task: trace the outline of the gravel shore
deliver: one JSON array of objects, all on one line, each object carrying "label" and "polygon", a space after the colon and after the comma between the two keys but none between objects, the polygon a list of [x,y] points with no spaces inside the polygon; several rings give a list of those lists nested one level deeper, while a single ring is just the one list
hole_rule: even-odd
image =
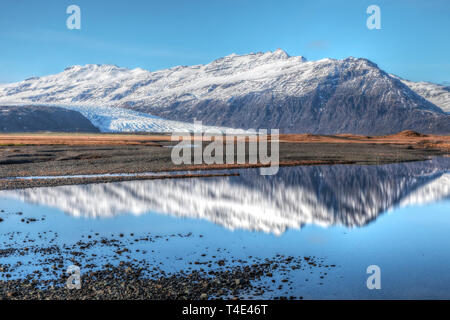
[{"label": "gravel shore", "polygon": [[[258,167],[262,164],[218,164],[210,165],[202,164],[198,165],[188,164],[174,165],[171,159],[172,148],[166,147],[169,142],[160,142],[161,146],[156,146],[151,141],[141,145],[26,145],[0,146],[0,190],[31,187],[104,182],[112,182],[128,180],[153,179],[152,177],[123,177],[119,178],[115,177],[72,179],[65,178],[49,180],[49,179],[36,180],[6,179],[13,177],[52,176],[86,175],[123,173],[130,174],[149,172],[160,172],[206,170],[214,170],[238,168]],[[346,164],[382,164],[412,161],[422,161],[434,156],[445,155],[446,151],[435,148],[419,148],[415,146],[401,144],[365,143],[327,143],[317,142],[300,143],[282,142],[280,145],[278,165],[282,166],[297,165]]]},{"label": "gravel shore", "polygon": [[[56,300],[113,300],[146,299],[157,300],[242,299],[256,299],[268,291],[273,291],[270,287],[259,282],[262,278],[271,279],[278,269],[291,270],[317,267],[329,271],[336,266],[323,265],[312,257],[275,257],[275,258],[252,264],[224,268],[225,263],[222,259],[215,263],[218,268],[212,268],[208,270],[183,271],[170,275],[163,275],[151,278],[145,275],[150,271],[132,263],[122,263],[118,266],[106,265],[102,270],[90,272],[81,276],[81,289],[69,289],[66,284],[67,276],[52,281],[22,280],[0,281],[0,299],[39,300],[45,299]],[[287,275],[279,281],[278,288],[294,285]],[[303,296],[285,296],[274,293],[272,299],[303,299]]]}]

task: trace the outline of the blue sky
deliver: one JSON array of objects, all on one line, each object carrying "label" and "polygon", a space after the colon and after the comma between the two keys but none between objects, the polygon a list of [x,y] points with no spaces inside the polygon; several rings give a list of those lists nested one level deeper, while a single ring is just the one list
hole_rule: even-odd
[{"label": "blue sky", "polygon": [[[325,58],[365,57],[375,62],[386,71],[416,81],[422,80],[440,83],[450,81],[450,0],[386,0],[307,1],[297,0],[288,1],[242,0],[190,0],[138,1],[52,0],[44,1],[26,0],[14,1],[0,2],[0,83],[19,81],[29,77],[61,72],[66,66],[92,63],[117,65],[130,68],[140,67],[151,71],[178,65],[202,64],[232,53],[242,54],[282,48],[291,55],[302,55],[311,60]],[[67,30],[66,25],[66,7],[76,3],[81,9],[81,30]],[[366,8],[374,3],[381,8],[381,30],[369,30],[366,26]]]}]

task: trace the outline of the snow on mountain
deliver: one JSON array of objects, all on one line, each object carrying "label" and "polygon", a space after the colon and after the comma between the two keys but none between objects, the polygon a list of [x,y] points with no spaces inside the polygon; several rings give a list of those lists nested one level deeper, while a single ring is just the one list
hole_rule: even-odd
[{"label": "snow on mountain", "polygon": [[407,80],[397,77],[399,79],[412,90],[419,94],[419,95],[433,103],[444,111],[450,114],[450,86],[441,85],[428,82],[415,82]]},{"label": "snow on mountain", "polygon": [[449,179],[450,163],[448,159],[436,159],[431,161],[377,166],[320,166],[281,168],[276,176],[260,176],[257,170],[240,170],[240,176],[198,179],[176,179],[51,187],[4,191],[0,191],[0,197],[12,197],[28,202],[57,208],[75,217],[98,218],[106,218],[124,214],[138,215],[153,212],[179,217],[203,219],[223,226],[229,229],[241,229],[279,234],[291,228],[297,229],[306,224],[315,224],[323,226],[342,225],[349,227],[362,226],[377,218],[380,214],[398,206],[418,204],[450,198]]},{"label": "snow on mountain", "polygon": [[384,134],[393,133],[408,129],[429,133],[450,133],[450,118],[439,108],[413,91],[405,84],[381,70],[373,63],[366,59],[349,58],[341,60],[327,59],[308,61],[301,56],[293,57],[279,49],[272,52],[239,55],[233,54],[204,65],[182,66],[151,72],[139,68],[131,70],[110,65],[73,66],[58,74],[31,78],[24,81],[0,86],[0,104],[12,101],[18,103],[75,106],[109,106],[122,107],[158,116],[167,119],[192,123],[194,119],[201,120],[207,125],[248,129],[269,128],[278,128],[283,132]]},{"label": "snow on mountain", "polygon": [[[273,52],[259,53],[240,56],[233,54],[214,61],[206,65],[180,66],[153,72],[148,71],[138,68],[132,70],[111,65],[95,65],[75,66],[67,68],[61,73],[42,77],[34,77],[18,83],[0,85],[0,104],[4,101],[11,101],[29,103],[46,103],[72,105],[82,104],[91,106],[100,105],[124,106],[144,103],[154,107],[164,106],[173,102],[200,99],[210,99],[227,100],[231,97],[242,95],[274,86],[283,93],[293,93],[308,90],[307,86],[301,87],[295,86],[295,73],[306,79],[319,75],[314,73],[313,62],[304,64],[306,60],[302,57],[289,57],[283,50],[277,50]],[[286,74],[291,76],[283,83],[278,83],[279,77]]]},{"label": "snow on mountain", "polygon": [[110,107],[69,105],[61,107],[71,110],[77,111],[87,118],[95,126],[102,132],[158,132],[162,133],[179,132],[196,132],[200,131],[205,132],[218,132],[245,133],[245,130],[213,126],[197,126],[192,123],[168,120],[148,114],[118,107]]}]

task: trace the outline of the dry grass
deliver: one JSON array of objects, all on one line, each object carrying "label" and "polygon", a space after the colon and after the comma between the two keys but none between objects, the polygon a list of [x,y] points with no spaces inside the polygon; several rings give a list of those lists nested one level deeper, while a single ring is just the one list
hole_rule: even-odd
[{"label": "dry grass", "polygon": [[[16,134],[0,134],[0,146],[48,145],[139,145],[160,146],[160,142],[171,142],[171,135],[153,134],[102,134],[40,133],[22,134],[18,133]],[[450,151],[450,136],[425,135],[411,131],[404,131],[396,134],[383,136],[368,136],[344,134],[334,135],[292,134],[280,134],[279,141],[285,143],[344,143],[349,144],[356,143],[379,144],[394,144],[409,145],[414,148],[419,148],[438,149],[446,151]],[[239,140],[243,139],[248,140],[245,136],[236,138]]]},{"label": "dry grass", "polygon": [[106,134],[67,134],[63,133],[59,134],[51,133],[35,133],[31,134],[0,134],[0,145],[6,146],[31,145],[144,145],[159,146],[158,141],[170,141],[170,136],[158,135],[142,135]]},{"label": "dry grass", "polygon": [[448,135],[443,136],[431,135],[426,135],[407,130],[396,134],[383,136],[368,136],[344,134],[326,136],[322,135],[300,134],[290,134],[280,135],[280,142],[293,143],[310,143],[314,142],[325,143],[344,143],[349,144],[353,143],[374,144],[384,144],[407,145],[411,146],[412,148],[431,149],[437,149],[449,152],[450,150],[450,136]]}]

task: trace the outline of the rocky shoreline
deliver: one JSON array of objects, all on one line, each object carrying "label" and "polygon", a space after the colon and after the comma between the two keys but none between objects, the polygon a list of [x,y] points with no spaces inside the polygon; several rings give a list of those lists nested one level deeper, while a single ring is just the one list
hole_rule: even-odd
[{"label": "rocky shoreline", "polygon": [[[0,299],[39,300],[45,299],[56,300],[113,300],[117,299],[124,300],[148,299],[153,300],[188,300],[211,299],[254,299],[263,294],[269,288],[254,283],[262,278],[269,278],[273,276],[274,269],[290,265],[295,268],[294,258],[288,258],[257,264],[233,267],[226,270],[220,270],[181,272],[173,275],[156,278],[149,278],[145,276],[142,267],[126,264],[119,266],[108,265],[104,270],[90,272],[81,276],[81,289],[68,289],[65,284],[67,279],[61,278],[45,288],[40,288],[41,283],[37,281],[18,280],[0,281]],[[274,294],[273,299],[303,299],[303,296],[286,296]],[[291,285],[289,279],[282,279],[282,284]]]},{"label": "rocky shoreline", "polygon": [[[50,280],[37,280],[30,276],[24,279],[8,280],[0,280],[0,300],[167,300],[246,299],[259,299],[269,293],[270,299],[280,300],[305,299],[301,296],[285,295],[281,294],[283,286],[292,288],[293,281],[289,279],[289,272],[293,270],[302,269],[306,271],[313,268],[320,268],[327,271],[319,277],[323,279],[337,266],[333,265],[327,265],[313,257],[289,257],[280,256],[250,264],[228,267],[225,260],[219,260],[213,263],[215,267],[190,271],[182,271],[168,275],[163,272],[155,276],[155,271],[144,267],[140,264],[121,261],[119,265],[106,264],[102,269],[89,272],[80,276],[80,288],[67,288],[68,275],[63,274],[58,278]],[[283,278],[275,280],[274,274],[283,273]],[[270,285],[261,281],[265,278]],[[276,284],[278,293],[273,289]],[[153,277],[149,277],[148,273],[153,273]]]}]

